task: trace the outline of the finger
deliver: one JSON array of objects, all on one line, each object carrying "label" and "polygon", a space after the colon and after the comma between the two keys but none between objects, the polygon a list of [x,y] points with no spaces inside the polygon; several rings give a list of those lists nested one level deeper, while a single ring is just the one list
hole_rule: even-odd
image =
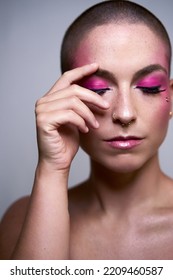
[{"label": "finger", "polygon": [[45,96],[39,100],[38,101],[36,105],[39,105],[45,103],[52,102],[56,100],[59,100],[63,98],[70,98],[73,96],[78,98],[84,102],[94,105],[103,109],[108,109],[109,107],[109,106],[108,102],[103,99],[103,98],[93,91],[90,90],[75,84],[73,84],[67,88],[54,93],[50,95]]},{"label": "finger", "polygon": [[98,64],[96,63],[91,63],[93,64],[88,64],[81,67],[78,67],[74,69],[68,71],[63,74],[57,81],[49,91],[47,94],[47,95],[51,94],[56,91],[60,90],[67,87],[76,81],[81,79],[88,75],[89,75],[95,72],[98,68]]},{"label": "finger", "polygon": [[86,133],[89,131],[89,130],[83,118],[82,118],[72,110],[63,110],[58,112],[56,111],[50,113],[46,113],[40,114],[37,116],[37,127],[41,130],[45,132],[48,134],[60,128],[60,126],[70,124],[76,126],[81,132]]},{"label": "finger", "polygon": [[46,112],[66,110],[72,110],[82,117],[91,127],[96,128],[98,127],[98,123],[92,111],[78,98],[74,96],[71,96],[71,97],[53,101],[48,103],[41,104],[36,108],[37,114],[38,114],[42,112],[46,113]]}]

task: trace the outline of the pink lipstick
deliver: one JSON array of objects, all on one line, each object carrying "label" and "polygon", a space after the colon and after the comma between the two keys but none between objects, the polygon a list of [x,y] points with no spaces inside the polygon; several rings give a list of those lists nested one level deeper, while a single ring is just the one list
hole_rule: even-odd
[{"label": "pink lipstick", "polygon": [[126,150],[134,148],[139,145],[140,145],[143,139],[144,138],[141,138],[133,136],[129,136],[125,137],[119,136],[120,137],[116,137],[111,139],[106,140],[107,143],[112,147],[117,149]]}]

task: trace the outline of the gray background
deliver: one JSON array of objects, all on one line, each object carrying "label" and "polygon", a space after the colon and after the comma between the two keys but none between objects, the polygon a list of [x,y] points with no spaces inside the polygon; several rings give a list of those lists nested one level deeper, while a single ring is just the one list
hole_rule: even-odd
[{"label": "gray background", "polygon": [[[73,19],[81,13],[84,9],[100,1],[89,0],[85,1],[77,0],[70,1],[64,0],[0,0],[0,218],[8,206],[15,200],[31,192],[37,159],[37,153],[35,129],[35,122],[34,109],[36,100],[48,91],[60,74],[59,65],[59,53],[61,41],[64,33],[66,29]],[[173,23],[172,18],[173,4],[172,0],[141,0],[134,1],[147,7],[159,17],[165,25],[170,35],[173,44]],[[169,131],[166,139],[160,150],[160,156],[162,169],[173,178],[173,120],[170,124]],[[73,163],[70,175],[69,184],[70,186],[84,179],[88,176],[89,168],[88,157],[80,150]]]}]

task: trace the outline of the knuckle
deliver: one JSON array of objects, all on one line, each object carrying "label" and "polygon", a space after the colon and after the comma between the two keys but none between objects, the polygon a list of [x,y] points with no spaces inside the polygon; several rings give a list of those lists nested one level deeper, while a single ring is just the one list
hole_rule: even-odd
[{"label": "knuckle", "polygon": [[68,80],[69,79],[70,71],[69,69],[68,71],[64,72],[62,76],[63,77]]},{"label": "knuckle", "polygon": [[77,105],[79,103],[79,99],[75,96],[73,96],[69,99],[71,99],[71,103],[74,105]]},{"label": "knuckle", "polygon": [[35,104],[35,115],[38,115],[39,111],[39,105],[38,100]]},{"label": "knuckle", "polygon": [[37,107],[38,107],[40,103],[40,99],[38,99],[35,103],[35,109],[37,109]]},{"label": "knuckle", "polygon": [[42,105],[43,101],[44,97],[42,97],[38,99],[35,103],[35,108],[37,108],[41,103]]},{"label": "knuckle", "polygon": [[38,127],[40,127],[45,123],[47,118],[46,115],[47,114],[41,113],[37,115],[36,120]]},{"label": "knuckle", "polygon": [[69,119],[69,120],[73,118],[74,116],[74,112],[71,110],[67,110],[66,114]]},{"label": "knuckle", "polygon": [[71,84],[71,90],[74,92],[78,92],[79,90],[79,86],[77,84],[73,84],[72,86]]},{"label": "knuckle", "polygon": [[37,102],[36,101],[35,110],[35,115],[37,116],[41,111],[41,103]]}]

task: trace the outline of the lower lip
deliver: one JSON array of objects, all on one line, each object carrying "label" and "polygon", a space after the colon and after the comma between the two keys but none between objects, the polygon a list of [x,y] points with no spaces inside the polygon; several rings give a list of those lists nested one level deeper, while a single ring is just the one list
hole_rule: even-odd
[{"label": "lower lip", "polygon": [[140,139],[133,139],[129,140],[122,140],[110,141],[106,142],[112,147],[117,149],[126,150],[134,148],[139,145],[141,144],[142,140]]}]

